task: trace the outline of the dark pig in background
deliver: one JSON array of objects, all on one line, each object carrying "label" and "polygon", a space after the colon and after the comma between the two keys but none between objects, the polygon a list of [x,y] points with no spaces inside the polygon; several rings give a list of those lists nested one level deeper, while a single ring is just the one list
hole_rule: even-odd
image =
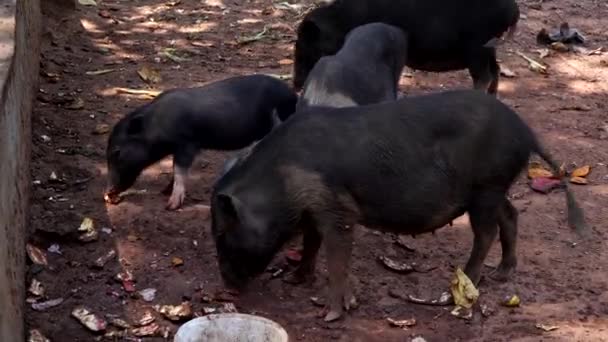
[{"label": "dark pig in background", "polygon": [[[281,247],[299,231],[303,232],[302,262],[291,277],[303,281],[314,273],[316,255],[323,239],[329,276],[329,289],[327,321],[338,319],[355,301],[347,279],[349,261],[353,243],[353,228],[357,223],[372,229],[401,234],[418,234],[435,231],[468,212],[474,236],[473,247],[464,271],[475,284],[479,282],[483,263],[495,238],[499,234],[502,251],[502,261],[490,276],[498,280],[507,280],[516,267],[517,211],[506,196],[510,187],[527,164],[532,153],[536,153],[559,174],[559,166],[542,147],[532,131],[515,112],[494,97],[477,90],[460,90],[401,99],[379,104],[342,108],[312,107],[293,116],[258,143],[246,157],[215,184],[211,200],[212,232],[216,245],[221,274],[227,286],[241,288],[264,269]],[[562,183],[566,190],[569,224],[579,232],[586,232],[583,214],[563,177]]]},{"label": "dark pig in background", "polygon": [[393,26],[381,23],[372,23],[357,27],[347,34],[344,45],[335,55],[321,57],[309,74],[304,85],[303,90],[297,105],[297,111],[307,106],[318,105],[333,107],[342,107],[356,105],[362,105],[395,100],[397,96],[399,81],[405,63],[407,42],[405,35],[401,29]]},{"label": "dark pig in background", "polygon": [[294,112],[297,100],[297,96],[285,82],[270,76],[260,75],[248,75],[229,78],[195,88],[182,88],[165,91],[152,101],[138,108],[121,119],[113,128],[107,146],[107,160],[109,179],[109,187],[104,196],[106,202],[117,203],[121,200],[120,194],[132,186],[142,171],[154,163],[169,155],[173,156],[173,178],[164,193],[171,193],[167,206],[171,211],[180,208],[185,198],[185,185],[188,171],[199,151],[203,149],[220,150],[236,150],[244,148],[265,136],[275,126]]},{"label": "dark pig in background", "polygon": [[499,69],[496,59],[496,47],[504,33],[508,31],[509,38],[513,34],[519,18],[519,10],[515,0],[399,0],[336,0],[328,4],[314,9],[307,14],[298,26],[294,60],[294,88],[300,89],[314,66],[321,57],[335,54],[341,47],[348,32],[358,26],[373,22],[381,22],[400,27],[407,36],[407,56],[406,65],[414,69],[433,72],[439,72],[468,69],[473,80],[475,89],[480,89],[495,95],[498,87]]}]

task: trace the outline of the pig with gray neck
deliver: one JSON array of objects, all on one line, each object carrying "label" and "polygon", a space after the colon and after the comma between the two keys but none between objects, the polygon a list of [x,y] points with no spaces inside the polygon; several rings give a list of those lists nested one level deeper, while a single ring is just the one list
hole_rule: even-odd
[{"label": "pig with gray neck", "polygon": [[[348,106],[363,105],[394,100],[397,96],[400,76],[404,67],[406,46],[407,42],[404,33],[399,28],[381,23],[371,23],[355,28],[347,35],[345,44],[336,55],[322,57],[316,64],[304,85],[304,89],[296,105],[296,112],[309,106],[344,107]],[[225,163],[218,177],[222,176],[249,154],[258,141],[239,152]]]},{"label": "pig with gray neck", "polygon": [[509,38],[514,34],[520,13],[516,0],[399,0],[335,0],[318,7],[307,13],[298,26],[294,55],[293,86],[298,90],[303,86],[309,74],[321,57],[334,54],[341,48],[348,33],[357,26],[375,22],[381,22],[401,28],[408,37],[406,65],[413,69],[434,72],[468,69],[473,81],[474,88],[486,91],[491,94],[496,94],[499,80],[499,68],[496,58],[496,49],[506,31]]},{"label": "pig with gray neck", "polygon": [[311,71],[304,84],[303,91],[296,107],[298,111],[307,106],[318,105],[332,107],[343,107],[357,105],[363,105],[395,100],[397,95],[400,77],[406,61],[407,40],[403,31],[397,27],[381,23],[373,23],[356,27],[347,34],[344,44],[336,54],[320,58]]},{"label": "pig with gray neck", "polygon": [[[502,250],[502,261],[490,276],[498,280],[507,280],[516,267],[517,211],[507,197],[510,187],[528,163],[531,154],[536,153],[559,174],[559,166],[542,147],[532,131],[516,113],[494,97],[478,90],[459,90],[400,99],[392,102],[345,108],[312,107],[291,117],[256,145],[248,156],[230,170],[214,185],[211,200],[212,229],[222,278],[227,286],[241,289],[265,268],[286,242],[299,232],[303,233],[302,261],[292,277],[304,281],[314,273],[317,253],[323,241],[325,249],[329,279],[326,321],[337,320],[355,301],[347,277],[353,241],[353,227],[357,224],[373,229],[400,234],[420,234],[434,231],[468,212],[474,237],[473,247],[464,271],[475,284],[479,283],[483,263],[498,233]],[[567,200],[569,225],[578,232],[586,232],[583,214],[563,177]]]},{"label": "pig with gray neck", "polygon": [[169,155],[173,155],[173,179],[163,192],[170,195],[166,209],[175,210],[182,206],[185,198],[186,182],[188,171],[199,151],[205,149],[229,151],[242,149],[261,139],[277,125],[291,115],[295,110],[297,96],[286,83],[273,77],[262,75],[250,75],[229,78],[195,88],[181,88],[165,91],[152,101],[138,108],[124,117],[114,126],[109,138],[107,148],[107,158],[109,185],[104,195],[106,202],[117,204],[121,199],[120,194],[130,188],[144,169]]}]

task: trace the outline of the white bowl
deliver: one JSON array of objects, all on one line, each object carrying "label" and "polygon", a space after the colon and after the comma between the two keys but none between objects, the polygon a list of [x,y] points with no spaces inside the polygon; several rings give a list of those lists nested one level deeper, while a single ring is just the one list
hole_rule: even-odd
[{"label": "white bowl", "polygon": [[258,316],[236,313],[226,313],[224,314],[213,314],[193,319],[185,323],[179,328],[174,338],[174,342],[288,342],[288,334],[280,325],[268,319]]}]

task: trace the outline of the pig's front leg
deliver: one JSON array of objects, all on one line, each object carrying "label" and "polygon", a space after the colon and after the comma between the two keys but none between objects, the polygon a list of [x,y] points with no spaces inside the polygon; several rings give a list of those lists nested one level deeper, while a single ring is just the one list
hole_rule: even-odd
[{"label": "pig's front leg", "polygon": [[300,284],[312,280],[314,276],[317,255],[321,244],[322,239],[321,235],[315,226],[307,224],[303,228],[304,233],[303,242],[302,259],[296,270],[288,274],[284,279],[285,282],[293,284]]},{"label": "pig's front leg", "polygon": [[171,190],[171,194],[166,207],[167,210],[176,210],[182,206],[186,196],[186,183],[188,176],[188,171],[194,160],[194,153],[186,151],[174,153],[173,162],[173,173],[172,182],[170,186]]},{"label": "pig's front leg", "polygon": [[348,280],[348,270],[352,249],[354,230],[354,224],[335,224],[330,226],[326,226],[322,228],[323,236],[326,252],[327,264],[329,276],[329,289],[328,293],[327,306],[328,311],[324,319],[327,322],[335,321],[343,315],[344,309],[348,310],[352,307],[355,307],[357,304]]}]

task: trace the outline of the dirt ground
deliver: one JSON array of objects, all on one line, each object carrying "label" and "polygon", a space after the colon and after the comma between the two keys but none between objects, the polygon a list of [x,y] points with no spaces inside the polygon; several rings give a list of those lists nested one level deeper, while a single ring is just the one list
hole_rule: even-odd
[{"label": "dirt ground", "polygon": [[[103,335],[89,331],[69,314],[77,306],[84,305],[98,315],[115,314],[132,324],[150,309],[160,327],[174,333],[180,324],[165,320],[152,306],[190,301],[197,315],[212,307],[223,307],[214,294],[221,287],[208,217],[204,213],[212,183],[227,154],[203,152],[193,168],[185,208],[174,213],[164,209],[167,198],[159,193],[170,179],[170,159],[146,170],[134,188],[145,191],[130,196],[117,206],[107,206],[101,197],[106,181],[104,124],[113,125],[121,116],[149,100],[142,96],[121,93],[117,88],[162,90],[180,86],[194,86],[236,75],[255,73],[290,75],[295,35],[294,29],[309,1],[290,6],[269,0],[98,1],[98,6],[79,7],[74,17],[48,21],[39,92],[34,116],[33,187],[30,243],[47,252],[48,266],[29,265],[27,284],[35,277],[46,289],[45,299],[64,298],[60,305],[40,312],[27,307],[27,328],[38,329],[54,342],[94,341]],[[565,224],[565,199],[560,189],[548,195],[532,192],[523,174],[510,193],[520,213],[519,264],[515,276],[508,284],[485,280],[480,285],[480,302],[492,311],[486,318],[478,309],[470,322],[450,315],[450,308],[418,305],[399,298],[405,295],[431,297],[447,290],[455,268],[466,263],[473,238],[466,217],[432,235],[404,238],[414,251],[398,246],[390,236],[358,228],[352,269],[361,306],[337,323],[325,324],[309,297],[321,294],[326,284],[326,270],[320,266],[313,286],[291,286],[266,273],[234,302],[239,312],[254,313],[273,319],[284,326],[294,341],[407,341],[418,335],[429,341],[608,341],[608,252],[606,248],[608,203],[608,53],[555,52],[541,59],[535,39],[540,28],[556,28],[563,20],[587,35],[587,49],[608,48],[608,29],[605,24],[608,5],[603,1],[544,0],[519,2],[523,14],[515,40],[499,48],[500,63],[517,75],[502,79],[498,96],[516,109],[538,133],[553,154],[567,165],[591,165],[589,184],[573,186],[593,232],[591,240],[580,242]],[[437,74],[406,71],[400,86],[405,95],[472,86],[466,71]],[[377,263],[380,255],[435,268],[425,273],[396,274]],[[76,230],[85,216],[92,219],[100,237],[95,242],[80,242]],[[160,82],[148,86],[136,73],[145,66],[160,71]],[[114,276],[125,269],[133,273],[136,292],[129,292]],[[549,66],[547,76],[533,72],[518,51]],[[387,317],[398,319],[416,318],[416,324],[406,330],[389,326]],[[514,293],[521,298],[521,306],[509,309],[498,304],[501,299]],[[96,259],[114,249],[118,255],[101,269],[93,266]],[[137,297],[137,290],[157,288],[156,298],[150,303]],[[487,263],[496,266],[501,250],[496,242]],[[537,324],[554,325],[558,329],[545,333]],[[261,32],[266,31],[248,43],[238,43]],[[144,341],[162,341],[163,337],[143,337]],[[57,243],[60,253],[46,250]],[[183,259],[183,265],[174,266],[174,258]],[[137,340],[131,335],[116,340]],[[119,330],[109,324],[107,331]]]}]

